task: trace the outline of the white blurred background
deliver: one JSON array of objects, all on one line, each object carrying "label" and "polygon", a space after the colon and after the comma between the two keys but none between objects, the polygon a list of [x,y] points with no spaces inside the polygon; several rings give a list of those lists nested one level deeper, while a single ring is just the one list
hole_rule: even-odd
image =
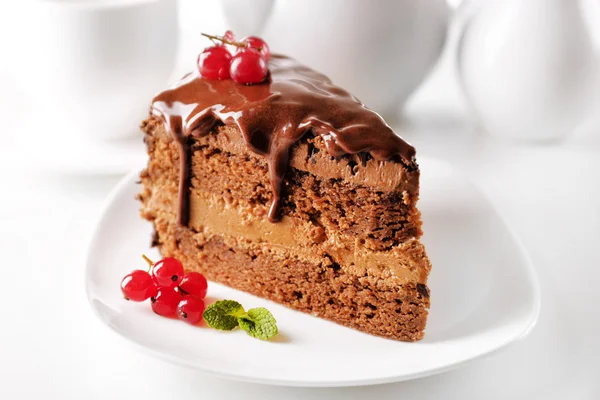
[{"label": "white blurred background", "polygon": [[23,150],[32,154],[28,164],[38,161],[46,168],[65,173],[122,174],[143,162],[137,125],[145,116],[153,94],[193,68],[198,53],[211,43],[199,33],[222,34],[227,27],[237,31],[238,37],[253,34],[263,35],[275,52],[284,52],[329,75],[335,82],[350,90],[369,106],[379,112],[405,136],[411,137],[415,123],[420,130],[443,130],[476,131],[506,143],[598,143],[598,121],[594,120],[600,97],[597,60],[600,37],[598,1],[592,0],[502,0],[432,0],[417,2],[382,0],[333,0],[323,1],[267,0],[227,0],[204,2],[185,0],[22,0],[2,2],[0,16],[2,54],[0,112],[8,131],[26,130],[26,134],[10,134],[5,145],[13,145],[9,155],[19,159]]},{"label": "white blurred background", "polygon": [[[0,248],[3,253],[6,284],[0,295],[0,398],[15,399],[44,396],[50,398],[149,398],[210,396],[214,398],[302,398],[551,399],[600,399],[598,356],[600,256],[596,250],[600,237],[600,141],[599,98],[600,1],[594,0],[426,0],[414,1],[370,0],[223,0],[219,1],[173,0],[7,0],[0,2],[0,177],[3,184],[0,212]],[[196,55],[209,43],[199,33],[222,34],[228,27],[245,34],[262,34],[275,52],[283,51],[323,71],[386,117],[393,127],[417,147],[419,156],[443,159],[480,187],[525,245],[537,269],[544,295],[539,325],[527,339],[487,359],[448,374],[401,384],[352,389],[321,390],[277,388],[215,380],[144,356],[100,325],[88,308],[83,290],[83,261],[86,243],[106,195],[124,173],[144,167],[145,152],[137,126],[146,113],[153,94],[195,66]]]}]

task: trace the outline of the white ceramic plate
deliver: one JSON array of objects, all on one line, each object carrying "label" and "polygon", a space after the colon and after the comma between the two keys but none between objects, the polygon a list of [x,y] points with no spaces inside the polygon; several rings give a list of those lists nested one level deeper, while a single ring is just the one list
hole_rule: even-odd
[{"label": "white ceramic plate", "polygon": [[149,249],[151,226],[138,217],[138,204],[134,197],[139,190],[136,173],[132,173],[117,186],[109,199],[89,248],[86,278],[89,299],[96,315],[112,329],[149,352],[168,361],[222,377],[246,381],[295,386],[350,386],[406,380],[442,372],[499,349],[529,333],[536,323],[540,306],[540,295],[537,278],[526,254],[488,201],[471,184],[461,179],[447,164],[421,159],[422,183],[420,207],[423,214],[426,246],[433,265],[430,281],[432,306],[424,340],[416,343],[404,343],[375,337],[316,318],[214,283],[209,288],[209,299],[236,299],[246,307],[266,306],[273,311],[281,333],[271,342],[256,340],[239,331],[225,333],[207,328],[189,326],[179,321],[166,319],[153,314],[149,305],[123,301],[119,287],[120,279],[132,269],[145,267],[140,255],[145,252],[158,259],[157,251]]}]

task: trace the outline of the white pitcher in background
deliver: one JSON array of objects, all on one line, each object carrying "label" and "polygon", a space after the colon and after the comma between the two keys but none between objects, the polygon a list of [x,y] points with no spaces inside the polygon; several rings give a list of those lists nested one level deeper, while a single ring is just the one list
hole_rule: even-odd
[{"label": "white pitcher in background", "polygon": [[[386,0],[303,0],[276,0],[271,11],[265,8],[257,19],[269,14],[262,33],[273,51],[289,55],[329,76],[332,81],[353,93],[369,107],[390,117],[395,115],[410,95],[426,76],[438,58],[443,48],[446,35],[449,11],[445,0],[408,1]],[[245,8],[253,6],[244,0],[223,0],[225,16],[230,23],[237,21],[239,15],[248,16]],[[239,27],[252,24],[247,21]],[[235,23],[230,27],[236,31]],[[270,3],[265,0],[260,4]]]},{"label": "white pitcher in background", "polygon": [[[591,2],[575,0],[506,0],[472,2],[470,9],[474,11],[466,23],[458,49],[458,67],[462,86],[468,101],[484,128],[493,135],[512,138],[523,141],[549,141],[561,138],[575,130],[588,114],[594,93],[597,89],[597,65],[588,16],[584,12]],[[587,12],[595,12],[595,20],[599,21],[597,10],[588,7]]]}]

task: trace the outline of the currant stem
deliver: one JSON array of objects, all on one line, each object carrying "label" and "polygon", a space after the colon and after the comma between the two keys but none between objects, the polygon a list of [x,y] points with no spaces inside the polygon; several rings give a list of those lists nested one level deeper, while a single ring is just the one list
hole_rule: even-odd
[{"label": "currant stem", "polygon": [[142,258],[148,263],[149,267],[148,272],[150,272],[150,270],[154,264],[154,262],[148,257],[144,254],[142,254]]},{"label": "currant stem", "polygon": [[238,42],[234,42],[227,40],[223,37],[212,35],[207,34],[205,33],[201,33],[201,35],[206,37],[212,40],[216,40],[226,44],[234,46],[240,48],[245,48],[246,44]]}]

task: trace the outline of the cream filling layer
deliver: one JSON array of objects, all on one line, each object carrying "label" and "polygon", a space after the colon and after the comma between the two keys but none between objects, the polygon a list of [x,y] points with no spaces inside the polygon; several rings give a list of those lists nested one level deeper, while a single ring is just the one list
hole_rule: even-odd
[{"label": "cream filling layer", "polygon": [[320,227],[310,222],[291,217],[283,217],[279,223],[271,223],[264,216],[263,211],[241,202],[227,202],[221,197],[193,189],[190,198],[190,227],[198,232],[218,234],[245,239],[257,243],[269,244],[289,251],[301,257],[316,261],[322,260],[324,254],[328,254],[345,272],[359,276],[370,275],[393,280],[400,284],[410,282],[426,284],[430,266],[422,246],[417,239],[411,239],[389,250],[383,251],[375,251],[364,248],[360,242],[338,232],[326,232]]}]

